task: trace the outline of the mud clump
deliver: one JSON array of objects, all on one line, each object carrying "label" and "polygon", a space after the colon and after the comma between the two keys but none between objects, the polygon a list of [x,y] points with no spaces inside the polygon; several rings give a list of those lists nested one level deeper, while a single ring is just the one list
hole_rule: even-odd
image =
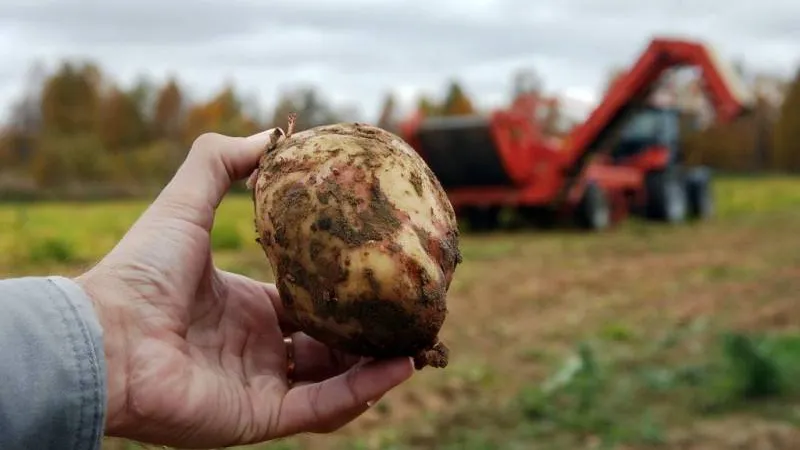
[{"label": "mud clump", "polygon": [[355,123],[344,123],[321,126],[294,133],[291,117],[287,131],[276,130],[248,184],[253,191],[255,223],[258,240],[275,273],[277,286],[289,319],[304,332],[335,349],[373,358],[413,356],[417,370],[425,366],[444,367],[448,364],[448,349],[438,336],[447,314],[446,296],[456,268],[461,261],[457,223],[453,209],[439,182],[419,155],[398,136],[377,127]]}]

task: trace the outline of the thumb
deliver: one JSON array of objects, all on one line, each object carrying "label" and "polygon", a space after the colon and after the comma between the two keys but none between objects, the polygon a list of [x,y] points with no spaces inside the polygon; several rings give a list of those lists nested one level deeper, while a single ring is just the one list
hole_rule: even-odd
[{"label": "thumb", "polygon": [[270,140],[270,135],[278,130],[273,128],[248,137],[232,137],[214,133],[205,133],[195,140],[185,160],[176,173],[152,205],[152,213],[159,215],[180,218],[208,230],[213,225],[214,212],[234,181],[245,178],[255,170],[261,155]]}]

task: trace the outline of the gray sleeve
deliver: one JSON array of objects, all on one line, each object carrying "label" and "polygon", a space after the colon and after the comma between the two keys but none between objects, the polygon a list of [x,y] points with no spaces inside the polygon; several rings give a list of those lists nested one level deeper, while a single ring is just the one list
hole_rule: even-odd
[{"label": "gray sleeve", "polygon": [[0,450],[33,449],[93,450],[101,448],[106,410],[106,373],[101,326],[90,301],[81,288],[70,279],[61,277],[28,277],[0,281]]}]

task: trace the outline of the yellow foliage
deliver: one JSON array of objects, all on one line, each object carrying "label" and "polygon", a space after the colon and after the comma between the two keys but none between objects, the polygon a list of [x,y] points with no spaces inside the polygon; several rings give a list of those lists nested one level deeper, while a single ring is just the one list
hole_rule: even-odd
[{"label": "yellow foliage", "polygon": [[195,105],[189,111],[183,135],[184,144],[189,145],[201,134],[205,132],[214,132],[234,136],[242,136],[252,134],[260,128],[255,121],[242,112],[241,105],[232,88],[228,87],[208,102]]},{"label": "yellow foliage", "polygon": [[462,88],[457,82],[452,82],[449,87],[448,93],[444,103],[442,106],[442,114],[448,116],[465,115],[474,114],[474,108],[471,101]]}]

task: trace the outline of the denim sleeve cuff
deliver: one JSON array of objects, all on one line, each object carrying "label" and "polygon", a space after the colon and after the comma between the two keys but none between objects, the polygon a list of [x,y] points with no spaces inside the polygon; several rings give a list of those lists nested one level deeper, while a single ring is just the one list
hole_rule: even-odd
[{"label": "denim sleeve cuff", "polygon": [[0,281],[0,399],[0,449],[42,449],[95,450],[101,448],[106,411],[106,370],[103,346],[103,332],[91,301],[81,288],[71,279],[56,276],[52,277],[29,277]]}]

